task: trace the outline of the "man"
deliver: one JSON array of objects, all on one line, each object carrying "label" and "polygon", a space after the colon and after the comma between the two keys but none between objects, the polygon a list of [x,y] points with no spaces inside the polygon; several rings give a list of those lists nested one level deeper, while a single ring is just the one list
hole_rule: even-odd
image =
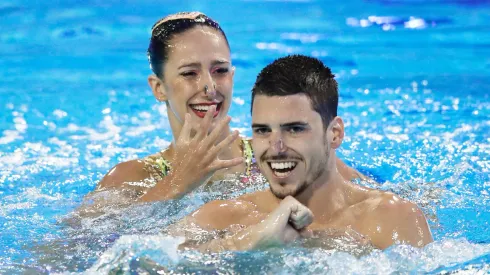
[{"label": "man", "polygon": [[207,231],[232,229],[235,234],[200,245],[200,249],[208,251],[256,249],[288,243],[301,237],[310,237],[325,232],[340,234],[356,232],[362,236],[358,241],[368,240],[372,245],[382,249],[398,243],[405,243],[419,248],[433,241],[432,236],[423,212],[415,205],[392,194],[359,186],[344,179],[336,167],[336,149],[341,146],[344,135],[344,125],[342,119],[337,115],[338,95],[337,83],[329,68],[317,59],[300,55],[294,55],[278,59],[263,69],[258,76],[252,92],[252,108],[253,148],[259,168],[270,184],[270,189],[244,195],[234,200],[210,202],[183,220],[184,224],[197,226]]}]

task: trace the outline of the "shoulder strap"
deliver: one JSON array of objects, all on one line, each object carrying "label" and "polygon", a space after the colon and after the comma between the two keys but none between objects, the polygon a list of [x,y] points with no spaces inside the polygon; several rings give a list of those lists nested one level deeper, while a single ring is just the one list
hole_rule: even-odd
[{"label": "shoulder strap", "polygon": [[247,168],[246,171],[247,174],[250,174],[252,167],[254,157],[253,152],[252,146],[250,144],[250,140],[251,139],[243,137],[245,138],[242,138],[243,149],[243,153],[245,160]]}]

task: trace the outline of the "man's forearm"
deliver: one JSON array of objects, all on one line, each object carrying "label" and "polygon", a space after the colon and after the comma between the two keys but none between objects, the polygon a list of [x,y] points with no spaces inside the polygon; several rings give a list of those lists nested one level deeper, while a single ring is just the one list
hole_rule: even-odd
[{"label": "man's forearm", "polygon": [[254,249],[259,246],[259,230],[257,224],[244,229],[230,236],[225,236],[225,237],[213,239],[203,244],[196,245],[191,243],[187,242],[178,247],[181,249],[188,248],[192,248],[197,249],[202,252],[211,252],[234,251],[241,251]]}]

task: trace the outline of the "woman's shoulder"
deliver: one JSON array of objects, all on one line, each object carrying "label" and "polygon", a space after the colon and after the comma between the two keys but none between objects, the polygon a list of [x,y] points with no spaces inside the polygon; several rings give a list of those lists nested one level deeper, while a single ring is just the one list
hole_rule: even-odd
[{"label": "woman's shoulder", "polygon": [[97,189],[112,187],[121,187],[129,185],[141,185],[141,183],[158,180],[165,176],[168,169],[168,163],[165,157],[166,154],[162,151],[155,154],[149,155],[142,158],[122,162],[114,166],[102,179],[97,186]]},{"label": "woman's shoulder", "polygon": [[98,184],[97,189],[109,187],[121,187],[124,183],[131,182],[135,182],[144,180],[148,175],[144,168],[145,168],[145,162],[141,159],[136,159],[119,163],[109,170],[109,171],[102,179]]}]

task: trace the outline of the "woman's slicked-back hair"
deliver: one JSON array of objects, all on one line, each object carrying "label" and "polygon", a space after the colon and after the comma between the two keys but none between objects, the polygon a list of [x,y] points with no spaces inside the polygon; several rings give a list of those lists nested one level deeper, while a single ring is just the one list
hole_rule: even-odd
[{"label": "woman's slicked-back hair", "polygon": [[165,17],[156,22],[152,28],[151,37],[147,53],[151,69],[155,75],[163,79],[163,67],[168,58],[170,40],[176,35],[184,32],[197,26],[208,26],[220,32],[224,37],[229,49],[229,44],[225,34],[218,23],[204,14],[199,12],[182,12],[174,14]]}]

